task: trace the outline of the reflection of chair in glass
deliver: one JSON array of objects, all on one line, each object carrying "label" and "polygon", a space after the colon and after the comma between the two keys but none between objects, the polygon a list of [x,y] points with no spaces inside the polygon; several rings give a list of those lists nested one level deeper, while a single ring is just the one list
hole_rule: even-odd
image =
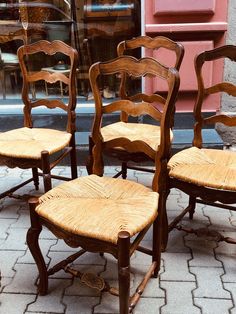
[{"label": "reflection of chair in glass", "polygon": [[84,96],[88,97],[90,91],[89,74],[89,69],[92,64],[92,60],[90,48],[88,39],[86,37],[83,41],[81,52],[81,56],[79,70],[77,73],[77,78],[79,81],[81,88],[83,92]]},{"label": "reflection of chair in glass", "polygon": [[[32,168],[33,177],[25,182],[0,195],[0,198],[12,193],[20,187],[34,180],[35,188],[38,189],[38,167],[43,171],[44,188],[47,192],[51,187],[51,169],[60,162],[65,156],[69,154],[71,159],[71,165],[72,179],[77,177],[75,142],[75,120],[76,90],[75,85],[78,54],[73,48],[59,41],[55,41],[51,43],[43,40],[30,45],[21,46],[18,50],[18,56],[22,72],[23,80],[22,98],[24,103],[24,127],[5,132],[0,134],[0,162],[12,168],[19,167],[24,169]],[[46,55],[53,55],[58,52],[63,53],[70,59],[71,72],[69,77],[60,73],[56,74],[52,74],[45,72],[28,72],[27,61],[29,56],[39,53],[43,53]],[[30,99],[29,95],[30,84],[43,80],[50,82],[63,81],[63,83],[68,85],[69,93],[68,105],[57,99],[40,99],[35,101]],[[67,124],[66,131],[33,127],[32,110],[41,106],[46,106],[48,109],[59,108],[67,113]],[[59,178],[68,180],[68,178],[59,177]]]},{"label": "reflection of chair in glass", "polygon": [[20,69],[19,62],[16,52],[12,52],[2,51],[1,49],[1,45],[9,43],[18,42],[21,44],[20,45],[32,42],[34,39],[38,39],[40,38],[42,39],[45,34],[42,30],[36,30],[30,29],[26,31],[24,29],[20,29],[16,31],[16,32],[1,36],[0,37],[0,76],[2,85],[3,99],[7,98],[6,97],[6,85],[7,75],[12,76],[10,75],[14,75],[15,83],[14,81],[15,85],[17,81],[17,76],[19,76]]},{"label": "reflection of chair in glass", "polygon": [[0,78],[2,86],[2,89],[3,99],[6,99],[6,82],[8,74],[11,79],[11,83],[13,84],[13,77],[11,76],[14,76],[14,84],[16,84],[17,80],[17,76],[19,76],[20,69],[19,62],[18,58],[16,53],[12,51],[3,51],[2,47],[4,45],[12,43],[16,41],[20,41],[22,45],[25,41],[25,33],[23,29],[21,29],[13,33],[1,36],[0,37]]},{"label": "reflection of chair in glass", "polygon": [[[191,148],[183,150],[173,156],[168,163],[169,169],[169,188],[177,188],[181,190],[189,196],[189,203],[186,209],[173,221],[169,225],[169,231],[176,227],[185,230],[184,227],[178,224],[184,215],[189,212],[190,219],[192,219],[195,209],[196,203],[200,203],[233,210],[236,211],[236,207],[231,205],[236,203],[236,156],[235,152],[224,150],[204,148],[204,143],[202,139],[202,127],[218,123],[222,123],[227,126],[236,126],[236,118],[228,116],[224,114],[218,114],[207,117],[204,117],[201,111],[205,100],[209,95],[224,93],[236,97],[236,85],[230,82],[218,82],[211,85],[205,83],[202,71],[205,66],[210,63],[219,59],[223,60],[229,58],[236,63],[236,46],[228,46],[218,47],[213,50],[203,52],[198,55],[195,60],[195,67],[198,84],[198,94],[194,110],[194,114],[195,120],[193,146]],[[216,232],[208,230],[200,230],[189,229],[186,230],[199,235],[204,234],[213,238],[217,241],[227,240],[231,243],[236,243],[235,239],[228,239]],[[165,242],[167,243],[168,232],[166,227],[166,238]]]},{"label": "reflection of chair in glass", "polygon": [[[132,57],[122,57],[108,62],[94,64],[90,69],[91,85],[97,109],[93,130],[94,150],[94,174],[65,183],[53,189],[38,199],[31,199],[29,204],[32,225],[27,234],[27,243],[38,267],[39,273],[39,293],[43,295],[47,293],[48,287],[48,276],[62,269],[71,274],[80,278],[82,282],[101,291],[106,291],[119,297],[120,307],[120,313],[127,314],[135,307],[150,277],[158,275],[160,264],[160,234],[161,214],[158,210],[158,195],[157,191],[165,178],[165,160],[169,157],[170,143],[170,127],[174,109],[174,105],[179,84],[179,78],[176,70],[166,68],[153,59],[147,58],[140,61]],[[103,174],[102,152],[104,148],[109,148],[113,146],[133,150],[140,149],[146,152],[153,152],[152,148],[142,141],[134,141],[122,137],[106,143],[102,140],[103,134],[100,127],[102,116],[118,110],[122,110],[131,115],[138,115],[144,112],[151,115],[159,115],[161,123],[161,135],[160,148],[155,159],[157,168],[153,181],[152,189],[132,181],[115,178],[97,176]],[[168,82],[168,95],[163,104],[163,113],[150,108],[147,103],[137,107],[132,101],[118,100],[106,106],[102,106],[102,101],[97,80],[98,76],[119,73],[124,71],[133,76],[142,76],[146,74],[157,75]],[[112,254],[118,261],[118,269],[119,289],[113,288],[101,276],[97,276],[90,273],[84,273],[67,265],[87,251]],[[62,238],[71,247],[81,247],[83,248],[47,271],[45,263],[39,247],[38,238],[43,225],[47,226],[57,237]],[[130,297],[130,258],[136,249],[152,256],[152,261],[150,267],[143,280],[132,297]],[[152,249],[143,248],[139,245],[144,236],[153,224],[153,244]]]},{"label": "reflection of chair in glass", "polygon": [[[104,140],[107,141],[122,136],[126,138],[130,137],[136,140],[140,140],[145,141],[153,147],[153,155],[151,154],[146,155],[142,152],[139,153],[137,149],[135,153],[125,151],[127,150],[114,149],[110,152],[112,156],[119,159],[122,163],[122,169],[118,175],[122,174],[122,178],[126,178],[127,172],[127,168],[136,169],[147,171],[147,168],[127,165],[127,161],[139,162],[154,161],[153,156],[155,156],[155,152],[158,148],[160,137],[160,128],[156,125],[137,123],[127,123],[128,117],[126,113],[122,112],[119,122],[111,124],[103,128],[101,132],[104,132]],[[179,69],[184,55],[184,49],[182,45],[164,37],[151,38],[147,36],[141,36],[130,40],[122,41],[117,48],[118,55],[121,55],[128,51],[129,52],[138,48],[145,47],[153,50],[164,49],[173,51],[175,58],[173,66]],[[136,78],[131,78],[126,75],[122,75],[122,78],[120,86],[120,93],[122,98],[136,101],[142,105],[143,102],[151,102],[150,106],[154,108],[153,105],[160,103],[164,104],[162,96],[155,93],[148,96],[139,91],[135,94],[131,94],[131,90],[136,90],[131,86],[135,84]],[[90,160],[89,158],[87,169],[91,172],[91,155],[93,144],[91,137],[90,137],[89,142]],[[159,116],[155,115],[152,118],[157,121],[159,120]],[[127,77],[131,81],[127,85]]]}]

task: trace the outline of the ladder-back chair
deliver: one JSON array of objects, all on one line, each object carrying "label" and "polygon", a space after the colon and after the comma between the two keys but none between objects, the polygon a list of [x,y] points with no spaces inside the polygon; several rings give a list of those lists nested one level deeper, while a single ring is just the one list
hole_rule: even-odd
[{"label": "ladder-back chair", "polygon": [[[236,61],[236,46],[231,45],[227,45],[215,49],[203,52],[196,56],[195,61],[195,68],[198,85],[198,93],[194,111],[195,120],[193,145],[192,147],[181,151],[173,156],[168,163],[169,171],[169,176],[168,189],[177,188],[189,195],[189,203],[182,213],[171,222],[168,227],[169,231],[176,227],[176,228],[194,233],[198,235],[204,234],[218,241],[224,240],[230,243],[236,243],[236,239],[226,238],[217,232],[204,230],[193,230],[184,227],[178,224],[187,212],[192,220],[195,211],[196,203],[211,205],[215,207],[220,207],[236,211],[235,206],[231,206],[236,203],[236,155],[234,151],[215,149],[209,149],[204,147],[204,142],[202,136],[202,127],[212,125],[219,123],[229,127],[236,126],[236,116],[228,116],[223,113],[217,113],[208,117],[204,117],[202,110],[206,96],[225,93],[233,97],[236,97],[236,87],[234,82],[226,81],[209,84],[204,81],[204,77],[202,72],[204,65],[217,60],[228,59],[234,62]],[[164,243],[167,243],[168,231],[166,226],[165,239]]]},{"label": "ladder-back chair", "polygon": [[[30,182],[33,181],[37,191],[39,184],[39,175],[38,168],[42,170],[43,181],[45,191],[51,189],[51,177],[69,180],[69,178],[51,175],[51,171],[63,158],[69,154],[71,161],[71,175],[73,179],[77,177],[77,171],[75,141],[75,122],[76,116],[75,112],[76,102],[76,71],[78,55],[76,50],[60,41],[56,41],[50,42],[43,40],[32,44],[21,46],[18,50],[18,56],[23,78],[22,98],[24,105],[24,127],[4,132],[0,134],[0,163],[11,168],[17,167],[25,169],[32,168],[33,177],[7,191],[0,194],[0,198],[8,195],[11,196],[17,189]],[[70,73],[69,78],[61,73],[48,73],[44,71],[32,72],[28,72],[27,61],[30,56],[34,54],[41,53],[52,56],[58,52],[65,54],[70,62]],[[31,113],[37,108],[43,106],[49,109],[57,108],[66,113],[67,117],[67,125],[65,131],[46,128],[37,128],[33,126],[33,118]],[[50,83],[61,81],[68,86],[68,104],[66,104],[60,99],[50,98],[33,100],[29,96],[30,85],[39,81],[46,81]]]},{"label": "ladder-back chair", "polygon": [[[39,273],[39,293],[43,295],[47,293],[48,285],[48,276],[62,269],[80,278],[82,282],[101,291],[108,291],[112,294],[119,296],[120,313],[127,314],[135,307],[150,277],[158,275],[160,265],[161,239],[161,212],[158,208],[158,191],[165,183],[166,161],[169,157],[170,145],[170,119],[174,112],[174,106],[179,84],[179,78],[176,70],[164,67],[152,58],[137,59],[129,56],[115,59],[108,62],[97,62],[90,69],[90,81],[97,109],[92,134],[94,143],[93,154],[93,170],[94,174],[76,179],[58,186],[38,199],[31,199],[29,203],[30,207],[31,225],[27,235],[27,243],[38,267]],[[158,115],[160,119],[161,136],[159,153],[155,153],[156,170],[153,180],[152,189],[135,182],[118,178],[100,177],[103,173],[102,151],[107,145],[103,140],[103,136],[101,132],[101,122],[102,116],[117,110],[124,110],[128,114],[135,116],[147,111],[150,115]],[[103,107],[98,84],[98,76],[125,73],[137,77],[146,75],[159,76],[169,84],[168,94],[164,102],[162,112],[150,109],[147,103],[139,106],[129,100],[118,100]],[[118,261],[118,267],[119,289],[113,288],[99,276],[73,269],[67,265],[87,251],[101,253],[111,253]],[[70,246],[83,248],[48,270],[40,250],[38,240],[43,225],[47,227],[58,237],[63,239]],[[130,258],[136,249],[152,256],[152,263],[147,273],[135,293],[130,298]],[[125,148],[129,147],[132,151],[143,150],[148,153],[153,151],[145,142],[139,141],[133,142],[122,137],[108,143],[108,148],[113,145]],[[147,231],[153,224],[153,246],[151,250],[139,245]]]},{"label": "ladder-back chair", "polygon": [[[172,52],[172,65],[168,64],[171,60],[166,60],[166,66],[170,67],[174,67],[179,71],[184,54],[184,47],[179,43],[173,41],[166,37],[160,36],[152,38],[148,36],[140,36],[129,40],[125,40],[119,43],[117,47],[117,52],[118,56],[126,54],[131,54],[134,52],[138,53],[141,47],[145,48],[145,54],[148,54],[148,50],[152,54],[156,51],[160,50]],[[154,121],[152,125],[145,123],[141,123],[142,117],[140,117],[139,122],[131,125],[127,122],[127,114],[123,110],[120,117],[120,121],[109,125],[104,128],[104,132],[108,133],[107,139],[115,138],[123,135],[124,137],[135,136],[136,140],[140,140],[145,141],[150,144],[150,140],[157,150],[158,148],[158,142],[160,138],[160,129],[158,125],[158,118],[153,117]],[[127,175],[127,168],[151,172],[155,170],[135,165],[128,165],[128,160],[137,163],[142,162],[154,162],[153,158],[141,152],[136,151],[135,154],[122,150],[114,148],[109,156],[111,156],[121,161],[121,170],[118,175],[122,175],[125,179]],[[134,94],[131,90],[137,89],[136,84],[137,79],[133,78],[129,79],[128,75],[121,74],[120,93],[121,98],[141,103],[147,99],[147,94],[141,92],[136,90]],[[90,157],[88,161],[88,171],[91,171],[91,167],[92,161],[91,161],[93,142],[90,136],[89,143]],[[148,95],[153,105],[160,100],[157,98],[159,97],[158,92]]]}]

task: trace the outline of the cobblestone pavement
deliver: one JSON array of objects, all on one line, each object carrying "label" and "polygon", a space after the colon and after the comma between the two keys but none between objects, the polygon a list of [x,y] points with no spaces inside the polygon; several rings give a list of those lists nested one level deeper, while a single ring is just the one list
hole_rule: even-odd
[{"label": "cobblestone pavement", "polygon": [[[138,314],[193,314],[197,313],[212,314],[236,313],[236,246],[224,243],[217,243],[175,230],[171,233],[167,251],[162,254],[162,264],[159,279],[151,279],[143,295],[134,312]],[[36,291],[37,269],[25,242],[26,233],[29,227],[29,215],[26,203],[20,200],[6,198],[0,201],[0,267],[2,276],[0,290],[0,314],[40,313],[92,314],[118,313],[118,305],[117,298],[105,293],[101,295],[95,291],[84,286],[76,279],[72,279],[70,275],[60,272],[52,276],[49,282],[49,294],[45,296],[39,296]],[[186,217],[183,224],[192,227],[201,227],[206,226],[210,229],[220,230],[223,235],[231,236],[235,233],[236,221],[236,213],[199,204],[192,222]],[[108,280],[111,284],[117,285],[116,263],[112,257],[105,254],[104,258],[97,254],[87,254],[78,260],[76,267],[89,272],[96,272]],[[46,262],[51,265],[74,250],[67,247],[63,242],[56,240],[49,231],[43,229],[40,242]],[[11,170],[0,166],[0,189],[4,190],[28,176],[29,172],[15,169]],[[132,268],[136,272],[131,277],[131,284],[134,288],[150,261],[147,256],[137,252],[132,259]],[[179,209],[184,207],[187,203],[187,196],[174,189],[168,199],[168,216],[175,216]],[[151,174],[129,171],[129,179],[148,185],[151,183]],[[63,174],[69,173],[69,167],[58,167],[55,172]],[[21,193],[35,193],[30,184],[22,189]],[[108,175],[112,175],[117,170],[113,167],[109,167],[104,171]],[[151,245],[149,233],[144,240],[147,246]],[[79,170],[80,175],[87,175],[85,170],[82,166]]]}]

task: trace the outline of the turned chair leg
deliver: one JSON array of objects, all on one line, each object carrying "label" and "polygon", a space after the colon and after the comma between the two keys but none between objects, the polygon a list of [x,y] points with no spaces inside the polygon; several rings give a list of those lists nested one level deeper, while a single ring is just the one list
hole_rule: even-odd
[{"label": "turned chair leg", "polygon": [[39,188],[39,182],[38,169],[35,167],[33,167],[32,170],[33,179],[35,188],[37,191]]},{"label": "turned chair leg", "polygon": [[160,232],[160,238],[159,235],[158,235],[158,239],[155,239],[154,237],[154,242],[155,240],[159,241],[159,239],[161,239],[161,251],[164,252],[167,246],[168,240],[169,231],[168,230],[168,220],[166,208],[166,203],[168,195],[168,193],[164,192],[160,192],[159,196],[158,205],[158,220],[160,225],[158,233]]},{"label": "turned chair leg", "polygon": [[189,209],[190,207],[189,214],[189,219],[193,219],[193,216],[195,212],[196,202],[196,198],[191,196],[189,198]]},{"label": "turned chair leg", "polygon": [[103,157],[101,152],[102,148],[100,145],[94,145],[93,148],[93,152],[94,160],[96,160],[96,163],[93,163],[93,168],[92,173],[97,175],[99,176],[103,176],[104,170],[104,166]]},{"label": "turned chair leg", "polygon": [[50,167],[49,152],[47,151],[42,151],[41,154],[42,164],[43,180],[44,184],[44,188],[45,192],[49,191],[52,187],[51,176]]},{"label": "turned chair leg", "polygon": [[121,168],[122,174],[122,178],[125,179],[127,178],[127,162],[122,162]]},{"label": "turned chair leg", "polygon": [[129,309],[130,287],[130,235],[129,233],[125,231],[121,231],[118,235],[118,270],[119,292],[119,299],[120,313],[124,314],[128,314],[129,313]]},{"label": "turned chair leg", "polygon": [[94,144],[91,136],[89,136],[89,154],[88,158],[86,162],[86,166],[87,172],[89,175],[92,174],[93,170],[93,156],[92,152]]},{"label": "turned chair leg", "polygon": [[161,215],[158,215],[153,223],[153,236],[152,247],[153,251],[152,256],[152,261],[157,263],[155,268],[154,270],[153,277],[157,278],[160,268],[161,258],[162,240],[162,236],[161,219],[162,219]]},{"label": "turned chair leg", "polygon": [[40,249],[38,241],[39,239],[39,235],[42,229],[42,227],[39,221],[39,217],[35,211],[35,209],[38,203],[38,199],[36,198],[31,198],[29,201],[30,214],[31,222],[31,226],[27,233],[27,244],[38,268],[39,274],[39,280],[38,291],[40,295],[44,295],[47,294],[48,286],[48,277],[46,265]]},{"label": "turned chair leg", "polygon": [[72,146],[72,149],[70,153],[71,167],[71,177],[72,179],[76,179],[78,177],[77,166],[76,147],[75,149],[75,138],[73,134],[70,145]]}]

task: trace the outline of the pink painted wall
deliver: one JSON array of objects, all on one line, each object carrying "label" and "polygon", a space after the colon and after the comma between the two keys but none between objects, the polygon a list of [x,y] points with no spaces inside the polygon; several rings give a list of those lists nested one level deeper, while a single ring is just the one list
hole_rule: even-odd
[{"label": "pink painted wall", "polygon": [[[150,36],[155,36],[160,35],[168,37],[183,44],[185,48],[185,56],[180,71],[181,84],[180,85],[180,93],[177,104],[177,111],[192,111],[196,97],[197,86],[194,69],[194,56],[202,51],[212,49],[225,43],[225,34],[227,30],[227,10],[228,0],[174,0],[145,0],[145,33]],[[216,62],[209,65],[207,69],[204,69],[204,77],[207,83],[218,81],[222,78],[223,72],[223,62]],[[165,64],[170,66],[173,65],[173,55],[160,50],[160,53],[154,52],[153,57],[155,57]],[[220,107],[219,98],[209,97],[205,106],[205,111],[215,111]],[[145,85],[146,89],[153,90],[164,90],[167,88],[157,80],[153,82],[147,80]]]}]

